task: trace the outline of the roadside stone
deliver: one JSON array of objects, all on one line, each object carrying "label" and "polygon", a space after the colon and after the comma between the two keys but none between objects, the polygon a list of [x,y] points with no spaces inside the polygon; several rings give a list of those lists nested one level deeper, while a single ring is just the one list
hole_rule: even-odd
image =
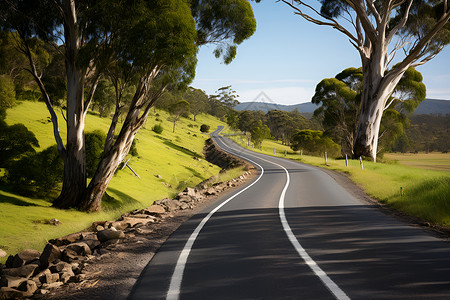
[{"label": "roadside stone", "polygon": [[79,283],[85,280],[86,278],[86,274],[79,274],[74,276],[68,281],[70,282]]},{"label": "roadside stone", "polygon": [[69,263],[75,260],[79,260],[81,258],[74,250],[68,249],[64,249],[61,256],[61,259],[66,262]]},{"label": "roadside stone", "polygon": [[36,282],[41,284],[46,282],[46,275],[50,275],[51,273],[52,272],[48,269],[45,269],[33,277],[32,280]]},{"label": "roadside stone", "polygon": [[31,277],[34,273],[38,266],[37,264],[28,264],[30,265],[25,265],[21,267],[17,268],[13,268],[5,269],[3,270],[3,274],[6,275],[13,277],[22,277],[27,279]]},{"label": "roadside stone", "polygon": [[40,295],[45,295],[49,293],[50,293],[50,291],[45,289],[38,289],[35,294]]},{"label": "roadside stone", "polygon": [[151,215],[154,214],[164,214],[165,212],[165,208],[160,205],[154,204],[152,205],[146,209],[146,213]]},{"label": "roadside stone", "polygon": [[52,273],[59,273],[65,270],[66,269],[72,269],[72,265],[66,262],[60,262],[56,264],[49,267],[49,269],[51,272]]},{"label": "roadside stone", "polygon": [[122,231],[111,228],[109,229],[107,229],[97,232],[97,237],[100,242],[103,243],[109,240],[125,238],[125,234]]},{"label": "roadside stone", "polygon": [[44,250],[39,259],[41,264],[41,266],[45,268],[49,266],[50,263],[54,262],[59,259],[61,259],[61,253],[60,249],[56,246],[52,244],[48,243],[44,249]]},{"label": "roadside stone", "polygon": [[74,243],[80,240],[81,238],[81,237],[80,233],[75,233],[56,239],[50,240],[50,244],[51,243],[59,247],[61,246],[68,245],[72,243]]},{"label": "roadside stone", "polygon": [[208,188],[205,192],[205,195],[215,195],[217,194],[217,190],[216,189],[211,187],[212,188]]},{"label": "roadside stone", "polygon": [[180,202],[178,200],[168,199],[169,198],[165,199],[162,202],[162,203],[165,207],[166,205],[167,211],[174,211],[180,208]]},{"label": "roadside stone", "polygon": [[43,284],[51,284],[55,283],[59,281],[59,274],[57,273],[46,273],[44,276]]},{"label": "roadside stone", "polygon": [[14,257],[13,255],[9,255],[5,263],[6,267],[8,268],[12,268]]},{"label": "roadside stone", "polygon": [[197,191],[193,188],[188,187],[188,188],[185,189],[185,191],[187,194],[187,196],[194,197],[196,197],[197,193]]},{"label": "roadside stone", "polygon": [[153,223],[156,221],[152,218],[145,218],[147,219],[139,218],[127,218],[122,222],[126,222],[127,223],[129,227],[134,227],[138,225],[139,224],[145,225],[149,223]]},{"label": "roadside stone", "polygon": [[95,228],[95,232],[96,230],[97,232],[105,229],[103,226],[99,225],[98,224]]},{"label": "roadside stone", "polygon": [[23,282],[27,280],[26,278],[9,276],[10,275],[3,275],[0,280],[0,286],[3,287],[16,288]]},{"label": "roadside stone", "polygon": [[182,210],[185,210],[190,208],[190,205],[184,202],[182,202],[180,206],[181,211]]},{"label": "roadside stone", "polygon": [[0,258],[8,256],[7,255],[7,254],[4,250],[0,249]]},{"label": "roadside stone", "polygon": [[123,230],[127,228],[128,226],[127,224],[121,221],[116,221],[112,222],[110,227],[113,227],[118,230]]},{"label": "roadside stone", "polygon": [[27,249],[15,255],[12,262],[12,266],[13,268],[17,268],[22,266],[34,260],[39,259],[39,258],[41,254],[39,251],[32,249]]},{"label": "roadside stone", "polygon": [[28,297],[33,295],[36,290],[38,289],[36,284],[35,282],[31,280],[24,281],[26,282],[21,283],[17,289],[20,291],[23,291],[24,293],[23,295]]},{"label": "roadside stone", "polygon": [[[56,282],[48,284],[46,283],[42,285],[42,289],[44,289],[49,290],[54,289],[59,287],[64,284],[61,282]],[[58,275],[57,273],[56,275]]]},{"label": "roadside stone", "polygon": [[66,249],[69,249],[74,251],[79,255],[83,256],[88,255],[90,255],[92,252],[90,248],[86,243],[82,242],[77,242],[79,243],[75,243],[68,245]]},{"label": "roadside stone", "polygon": [[102,243],[97,239],[97,238],[95,235],[95,239],[89,239],[83,240],[83,243],[87,244],[89,247],[91,251],[91,252]]},{"label": "roadside stone", "polygon": [[17,290],[9,287],[1,287],[0,290],[0,299],[19,299],[24,297],[23,292]]}]

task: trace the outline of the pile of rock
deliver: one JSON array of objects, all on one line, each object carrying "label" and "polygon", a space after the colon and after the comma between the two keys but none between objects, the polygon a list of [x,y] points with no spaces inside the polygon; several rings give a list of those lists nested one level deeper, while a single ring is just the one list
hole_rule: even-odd
[{"label": "pile of rock", "polygon": [[210,186],[205,182],[195,188],[187,188],[177,195],[176,199],[164,199],[156,201],[153,205],[147,208],[133,211],[123,214],[118,220],[110,221],[94,222],[89,230],[85,232],[75,233],[58,239],[50,240],[42,252],[30,249],[25,250],[18,254],[9,256],[5,265],[0,265],[0,299],[26,298],[36,294],[47,294],[53,289],[67,283],[79,283],[86,280],[85,266],[99,259],[121,241],[128,239],[132,242],[134,237],[138,234],[149,234],[152,224],[158,223],[174,212],[194,208],[198,203],[207,198],[218,194],[241,183],[250,175],[250,170],[238,178],[227,182],[217,183]]}]

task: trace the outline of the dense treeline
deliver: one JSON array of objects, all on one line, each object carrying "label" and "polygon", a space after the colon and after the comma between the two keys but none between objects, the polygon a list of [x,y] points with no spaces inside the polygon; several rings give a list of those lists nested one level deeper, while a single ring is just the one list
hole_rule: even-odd
[{"label": "dense treeline", "polygon": [[450,114],[445,116],[441,115],[414,115],[410,117],[410,126],[406,129],[404,134],[398,138],[391,150],[395,152],[417,152],[421,151],[428,152],[437,151],[447,153],[450,149]]}]

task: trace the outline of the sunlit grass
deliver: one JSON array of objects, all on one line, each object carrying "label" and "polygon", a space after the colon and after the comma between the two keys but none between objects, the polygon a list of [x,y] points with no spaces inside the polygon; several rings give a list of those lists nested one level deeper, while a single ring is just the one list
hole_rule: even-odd
[{"label": "sunlit grass", "polygon": [[[348,168],[345,163],[345,159],[327,159],[326,166],[324,157],[317,157],[305,155],[301,156],[299,152],[296,152],[276,141],[268,140],[264,141],[262,151],[246,145],[246,137],[234,136],[233,139],[242,146],[254,151],[280,157],[284,157],[320,167],[334,170],[348,174],[351,179],[365,190],[372,197],[401,211],[430,223],[442,226],[450,227],[450,172],[436,170],[434,163],[435,159],[439,159],[441,165],[448,155],[440,155],[430,158],[425,155],[419,155],[415,157],[416,162],[415,166],[395,162],[387,160],[385,163],[364,161],[362,169],[359,160],[348,160]],[[388,154],[385,158],[390,159],[394,156]],[[403,189],[403,197],[400,190]]]},{"label": "sunlit grass", "polygon": [[[169,116],[167,112],[153,109],[144,128],[140,130],[136,137],[137,143],[138,157],[130,157],[129,164],[140,177],[136,177],[128,168],[118,170],[109,185],[107,192],[110,198],[102,204],[103,212],[87,214],[74,210],[60,210],[50,207],[51,203],[43,199],[34,199],[20,196],[10,192],[8,187],[0,187],[0,249],[4,249],[7,253],[16,253],[27,248],[42,249],[47,240],[85,229],[94,221],[114,219],[126,211],[149,206],[156,200],[175,195],[187,186],[194,186],[208,178],[219,174],[220,168],[203,159],[197,160],[193,156],[202,156],[205,141],[209,136],[200,132],[200,125],[207,124],[212,129],[224,124],[212,116],[200,115],[195,122],[191,119],[182,118],[177,124],[175,133],[172,133],[172,123],[166,120]],[[7,111],[6,123],[11,124],[22,123],[35,133],[40,145],[38,152],[54,144],[52,124],[48,120],[48,113],[43,103],[26,101]],[[110,120],[106,118],[101,118],[92,113],[87,115],[86,132],[98,129],[107,132]],[[156,134],[150,129],[158,122],[165,128],[162,134]],[[47,225],[43,222],[54,218],[60,220],[62,224],[58,226]],[[60,114],[60,131],[64,142],[66,129]],[[0,262],[4,262],[6,258],[2,258]]]}]

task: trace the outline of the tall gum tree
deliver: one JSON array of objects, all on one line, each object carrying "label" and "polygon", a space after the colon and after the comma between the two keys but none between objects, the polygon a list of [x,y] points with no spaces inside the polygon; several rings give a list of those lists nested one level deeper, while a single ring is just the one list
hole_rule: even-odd
[{"label": "tall gum tree", "polygon": [[[361,99],[360,116],[353,148],[354,157],[364,156],[369,157],[376,161],[379,131],[383,111],[389,108],[389,99],[404,73],[411,67],[415,67],[423,64],[435,57],[450,41],[450,6],[447,1],[423,0],[319,0],[318,7],[298,0],[280,0],[294,10],[295,14],[314,24],[332,27],[347,36],[360,55],[363,73],[363,90]],[[388,67],[394,62],[396,54],[403,49],[402,56],[393,68]]]},{"label": "tall gum tree", "polygon": [[[18,33],[17,45],[19,49],[29,60],[29,70],[38,84],[51,116],[58,149],[65,162],[62,194],[54,201],[54,206],[61,208],[75,207],[88,211],[100,210],[102,197],[111,178],[123,158],[127,155],[134,137],[147,118],[149,111],[168,85],[179,82],[187,82],[192,79],[195,69],[195,55],[198,47],[208,43],[217,45],[216,56],[221,57],[229,64],[236,54],[236,47],[255,32],[256,24],[250,4],[245,0],[202,0],[196,1],[174,0],[97,1],[93,0],[9,0],[0,2],[0,29]],[[105,150],[94,177],[86,189],[86,167],[84,134],[85,118],[100,78],[112,66],[118,66],[120,76],[115,76],[116,98],[116,110],[109,129],[105,145]],[[65,145],[59,133],[58,119],[46,88],[27,43],[29,39],[38,36],[49,42],[61,41],[64,46],[67,88],[67,108],[66,112],[67,140]],[[122,106],[119,101],[129,78],[134,78],[135,92],[118,137],[113,139]],[[153,9],[166,8],[166,20],[154,15]],[[154,49],[155,53],[149,53],[148,49]],[[122,76],[129,72],[132,77]],[[129,66],[128,72],[121,72]],[[130,30],[134,25],[136,30]],[[133,11],[137,14],[126,13]]]}]

